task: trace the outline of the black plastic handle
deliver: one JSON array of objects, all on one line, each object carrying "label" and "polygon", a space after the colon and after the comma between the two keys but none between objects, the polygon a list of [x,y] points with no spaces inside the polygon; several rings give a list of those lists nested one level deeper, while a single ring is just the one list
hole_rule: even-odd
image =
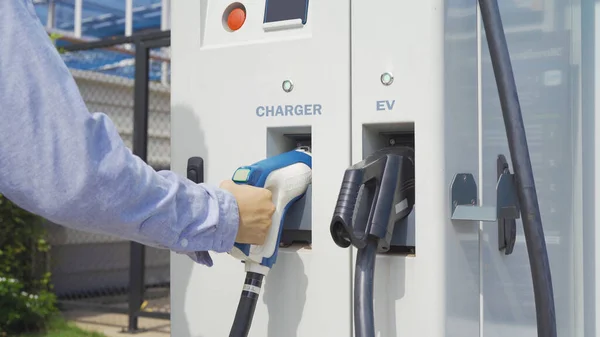
[{"label": "black plastic handle", "polygon": [[187,178],[195,183],[199,184],[204,182],[204,160],[200,157],[192,157],[188,159],[187,168]]},{"label": "black plastic handle", "polygon": [[353,223],[353,218],[361,187],[364,183],[363,179],[364,173],[364,169],[354,169],[350,168],[345,172],[335,209],[333,218],[330,229],[334,241],[339,247],[346,248],[353,244],[362,249],[364,245],[364,235],[357,237],[352,225]]},{"label": "black plastic handle", "polygon": [[330,226],[330,232],[335,243],[342,248],[346,248],[352,245],[359,249],[366,247],[368,236],[373,236],[380,240],[380,247],[385,250],[389,249],[393,226],[400,220],[409,215],[414,203],[414,149],[407,147],[389,147],[380,150],[346,170]]}]

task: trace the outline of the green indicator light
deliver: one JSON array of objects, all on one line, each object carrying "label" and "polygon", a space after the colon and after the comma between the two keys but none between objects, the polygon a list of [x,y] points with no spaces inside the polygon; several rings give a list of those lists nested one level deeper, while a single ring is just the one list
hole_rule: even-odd
[{"label": "green indicator light", "polygon": [[234,173],[233,180],[233,181],[240,182],[247,182],[249,177],[250,171],[249,169],[239,169]]},{"label": "green indicator light", "polygon": [[284,82],[283,80],[282,86],[283,90],[288,93],[292,91],[293,87],[293,83],[289,80],[285,80]]},{"label": "green indicator light", "polygon": [[387,72],[383,74],[382,74],[380,78],[382,83],[383,84],[387,86],[391,85],[393,83],[394,79],[393,75],[391,73]]}]

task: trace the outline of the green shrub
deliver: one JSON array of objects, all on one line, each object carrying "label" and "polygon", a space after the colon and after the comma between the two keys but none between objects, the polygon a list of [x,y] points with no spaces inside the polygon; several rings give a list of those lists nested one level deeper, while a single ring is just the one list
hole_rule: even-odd
[{"label": "green shrub", "polygon": [[13,336],[22,332],[39,330],[45,326],[47,320],[56,312],[55,297],[51,291],[50,280],[50,274],[46,269],[44,261],[45,253],[49,251],[49,246],[45,239],[45,232],[40,218],[18,207],[0,194],[0,336]]},{"label": "green shrub", "polygon": [[24,285],[17,280],[3,277],[0,277],[0,334],[7,336],[12,336],[18,333],[42,330],[48,320],[56,312],[55,301],[55,295],[49,291],[43,289],[34,295],[24,291]]}]

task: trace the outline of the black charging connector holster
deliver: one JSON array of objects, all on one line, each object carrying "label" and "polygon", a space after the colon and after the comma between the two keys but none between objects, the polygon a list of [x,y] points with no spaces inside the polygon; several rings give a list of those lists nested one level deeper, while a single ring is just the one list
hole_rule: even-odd
[{"label": "black charging connector holster", "polygon": [[383,148],[346,170],[330,227],[331,234],[335,243],[344,249],[352,245],[359,249],[366,247],[368,236],[376,237],[379,241],[378,252],[385,252],[389,250],[394,227],[396,223],[409,215],[413,208],[415,200],[415,173],[414,150],[409,147],[398,147]]}]

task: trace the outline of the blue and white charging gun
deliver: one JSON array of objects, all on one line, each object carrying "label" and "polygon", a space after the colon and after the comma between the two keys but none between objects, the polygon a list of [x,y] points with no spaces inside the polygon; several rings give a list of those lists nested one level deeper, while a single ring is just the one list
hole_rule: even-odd
[{"label": "blue and white charging gun", "polygon": [[272,194],[272,199],[275,206],[275,211],[272,217],[272,223],[263,245],[253,245],[236,243],[230,253],[234,257],[244,262],[247,274],[230,337],[247,336],[250,328],[254,312],[264,277],[276,262],[279,245],[283,229],[283,221],[291,205],[305,194],[312,180],[312,156],[308,150],[301,148],[268,158],[248,166],[242,166],[235,171],[232,180],[237,183],[260,187],[270,190]]}]

